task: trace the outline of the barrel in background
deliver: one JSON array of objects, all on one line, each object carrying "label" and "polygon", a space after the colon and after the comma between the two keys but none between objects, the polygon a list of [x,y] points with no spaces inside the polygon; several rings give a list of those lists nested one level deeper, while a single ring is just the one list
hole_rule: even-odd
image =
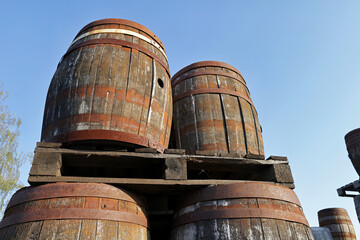
[{"label": "barrel in background", "polygon": [[227,153],[236,153],[243,157],[252,155],[260,158],[264,157],[262,134],[261,128],[256,110],[251,100],[249,91],[243,77],[239,71],[229,64],[215,61],[205,61],[192,64],[184,68],[174,75],[172,79],[174,110],[174,132],[178,148],[186,149],[187,152],[193,154],[197,151],[203,151],[216,154]]},{"label": "barrel in background", "polygon": [[345,239],[349,240],[352,239],[356,240],[356,236],[354,228],[350,218],[346,210],[342,208],[329,208],[321,210],[318,212],[319,226],[322,227],[327,227],[330,231],[332,235],[335,240]]},{"label": "barrel in background", "polygon": [[128,20],[118,19],[104,19],[90,23],[79,32],[60,62],[51,82],[48,92],[46,101],[43,121],[41,141],[48,142],[73,143],[92,140],[108,144],[110,140],[119,143],[156,148],[161,152],[168,146],[172,119],[172,98],[169,68],[164,46],[158,37],[148,29],[141,25]]},{"label": "barrel in background", "polygon": [[353,130],[346,134],[345,136],[345,140],[347,148],[348,153],[354,167],[358,174],[359,176],[360,174],[360,128]]},{"label": "barrel in background", "polygon": [[333,238],[329,229],[324,227],[311,227],[312,235],[313,233],[314,240],[333,240]]},{"label": "barrel in background", "polygon": [[5,212],[3,219],[0,224],[0,239],[6,240],[15,239],[118,239],[150,239],[149,235],[147,215],[145,210],[143,201],[136,196],[125,191],[109,185],[93,183],[56,183],[39,186],[23,188],[15,193],[12,197]]},{"label": "barrel in background", "polygon": [[300,203],[296,195],[291,189],[270,183],[258,182],[252,182],[248,182],[225,185],[210,186],[190,193],[180,200],[180,208],[175,214],[173,225],[174,225],[171,237],[172,240],[182,240],[243,239],[280,239],[313,239],[310,228],[302,210]]},{"label": "barrel in background", "polygon": [[360,221],[360,195],[358,195],[354,197],[354,200],[356,211],[358,217],[359,223]]}]

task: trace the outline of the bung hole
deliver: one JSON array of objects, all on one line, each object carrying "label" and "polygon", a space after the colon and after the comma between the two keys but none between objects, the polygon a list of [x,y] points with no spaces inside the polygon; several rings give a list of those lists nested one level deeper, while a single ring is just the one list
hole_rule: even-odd
[{"label": "bung hole", "polygon": [[161,88],[165,87],[164,86],[164,84],[162,80],[163,79],[158,78],[158,83]]}]

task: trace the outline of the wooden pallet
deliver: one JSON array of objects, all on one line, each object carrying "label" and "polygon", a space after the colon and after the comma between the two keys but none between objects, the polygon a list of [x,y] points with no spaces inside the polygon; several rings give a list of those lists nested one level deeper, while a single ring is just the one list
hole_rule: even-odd
[{"label": "wooden pallet", "polygon": [[241,158],[235,155],[210,156],[205,152],[199,152],[195,155],[186,155],[184,150],[178,149],[167,149],[164,154],[158,153],[156,149],[140,148],[130,152],[123,150],[117,151],[73,149],[62,148],[61,144],[47,143],[37,143],[33,162],[28,181],[32,185],[36,185],[57,182],[90,182],[105,183],[121,187],[142,195],[147,199],[149,221],[153,239],[168,239],[171,227],[171,222],[175,210],[176,202],[180,195],[187,191],[215,184],[228,184],[252,180],[274,182],[293,189],[294,185],[292,174],[286,157],[271,156],[266,160],[258,159],[254,156],[246,156],[249,158]]},{"label": "wooden pallet", "polygon": [[[360,180],[356,180],[356,181],[350,183],[337,189],[337,192],[339,196],[344,197],[353,197],[358,196],[358,194],[359,192],[360,194]],[[356,192],[357,194],[352,194],[347,193],[347,191],[352,192]]]},{"label": "wooden pallet", "polygon": [[61,144],[47,143],[38,143],[36,148],[33,162],[28,181],[32,185],[54,182],[100,182],[123,186],[143,192],[154,193],[173,191],[178,192],[184,189],[193,188],[214,184],[228,184],[245,180],[268,181],[278,183],[293,189],[294,185],[292,174],[286,157],[280,157],[272,156],[266,160],[238,158],[239,157],[225,156],[187,155],[180,149],[169,149],[163,154],[157,153],[156,149],[140,148],[134,152],[116,151],[105,151],[70,149],[61,148]]}]

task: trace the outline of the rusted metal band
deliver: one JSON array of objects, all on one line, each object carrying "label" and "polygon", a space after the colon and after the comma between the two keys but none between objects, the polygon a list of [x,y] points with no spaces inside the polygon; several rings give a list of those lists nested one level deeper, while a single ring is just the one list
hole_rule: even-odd
[{"label": "rusted metal band", "polygon": [[114,34],[121,34],[133,36],[138,38],[152,45],[158,49],[163,55],[167,60],[167,58],[166,54],[163,48],[155,41],[141,34],[125,29],[119,29],[107,28],[105,29],[99,29],[86,32],[82,34],[75,39],[73,41],[70,46],[74,45],[79,40],[92,35],[99,34],[107,33]]},{"label": "rusted metal band", "polygon": [[122,200],[127,202],[131,202],[143,207],[145,206],[144,200],[137,196],[124,190],[115,187],[107,184],[95,183],[54,183],[33,187],[26,187],[19,190],[13,195],[8,204],[7,209],[19,204],[32,201],[45,199],[67,197],[95,197]]},{"label": "rusted metal band", "polygon": [[218,94],[227,94],[233,96],[239,97],[245,100],[250,104],[253,106],[252,100],[242,93],[240,92],[235,92],[234,90],[230,90],[219,88],[208,88],[204,89],[198,89],[186,92],[173,98],[173,102],[175,103],[177,101],[192,95],[205,94],[209,93]]},{"label": "rusted metal band", "polygon": [[76,37],[75,38],[79,36],[81,33],[90,28],[96,26],[100,25],[113,24],[119,24],[128,26],[136,28],[146,33],[156,40],[160,46],[165,50],[164,46],[160,39],[150,30],[144,26],[135,22],[129,20],[113,18],[108,18],[110,19],[103,19],[92,22],[88,24],[80,30]]},{"label": "rusted metal band", "polygon": [[159,152],[163,153],[166,148],[165,146],[149,138],[130,133],[126,132],[111,130],[100,130],[95,129],[91,130],[81,130],[65,133],[55,136],[51,138],[44,139],[45,142],[54,142],[63,143],[84,140],[108,140],[124,142],[146,147],[152,148],[156,148]]},{"label": "rusted metal band", "polygon": [[244,79],[242,75],[239,70],[238,70],[234,67],[226,63],[217,61],[201,61],[192,64],[182,69],[174,75],[172,79],[174,79],[174,80],[180,76],[182,74],[196,68],[205,67],[222,67],[227,68],[237,73]]},{"label": "rusted metal band", "polygon": [[243,84],[247,89],[247,86],[244,80],[241,78],[230,73],[221,71],[209,70],[205,70],[207,71],[201,71],[192,73],[179,78],[177,80],[173,78],[172,79],[172,87],[176,86],[176,85],[185,80],[190,78],[199,76],[208,75],[217,75],[222,76],[229,77]]},{"label": "rusted metal band", "polygon": [[0,224],[0,229],[11,225],[22,223],[38,221],[49,220],[56,220],[77,219],[106,220],[132,223],[147,227],[147,220],[144,216],[140,216],[129,212],[124,212],[108,210],[92,209],[68,208],[59,208],[55,209],[49,209],[37,210],[25,212],[17,213],[3,218]]},{"label": "rusted metal band", "polygon": [[352,225],[352,221],[349,219],[336,219],[321,221],[323,220],[319,219],[319,225],[322,227],[332,225],[334,224],[339,225],[339,224],[346,225]]},{"label": "rusted metal band", "polygon": [[281,186],[270,183],[260,182],[244,182],[242,183],[237,183],[231,184],[210,186],[199,190],[194,191],[186,195],[180,202],[180,207],[192,205],[199,202],[215,200],[233,199],[246,198],[259,198],[279,200],[287,202],[292,203],[301,207],[301,204],[294,191],[286,187]]},{"label": "rusted metal band", "polygon": [[143,53],[156,60],[159,64],[163,66],[167,73],[170,79],[170,77],[171,77],[169,69],[166,63],[165,63],[155,54],[149,50],[137,44],[122,40],[116,39],[100,38],[102,39],[93,39],[78,43],[75,44],[69,48],[62,58],[61,62],[68,54],[76,49],[87,46],[95,45],[100,44],[109,44],[123,46],[138,50],[139,51]]},{"label": "rusted metal band", "polygon": [[301,223],[309,227],[309,223],[304,216],[286,211],[276,210],[272,209],[260,208],[256,208],[236,209],[230,208],[232,209],[218,209],[214,210],[198,211],[190,212],[180,216],[174,220],[174,227],[199,221],[218,219],[236,219],[253,218],[257,218],[276,219],[294,222]]},{"label": "rusted metal band", "polygon": [[356,129],[355,129],[351,131],[345,135],[345,139],[346,145],[348,149],[354,145],[356,144],[360,144],[360,128]]}]

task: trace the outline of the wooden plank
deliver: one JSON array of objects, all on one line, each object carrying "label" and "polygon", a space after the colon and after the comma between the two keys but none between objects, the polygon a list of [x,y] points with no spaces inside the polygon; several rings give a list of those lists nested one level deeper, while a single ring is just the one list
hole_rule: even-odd
[{"label": "wooden plank", "polygon": [[[126,178],[113,178],[79,177],[63,177],[41,176],[29,176],[28,182],[32,185],[37,185],[42,183],[63,182],[83,182],[100,183],[104,183],[113,184],[121,186],[125,186],[134,190],[138,190],[147,193],[175,192],[184,191],[210,185],[219,184],[231,184],[233,183],[248,182],[243,180],[220,180],[216,179],[202,180],[175,180],[153,179]],[[279,185],[285,186],[293,189],[294,188],[293,184],[285,183],[280,183]]]},{"label": "wooden plank", "polygon": [[167,154],[174,154],[185,155],[185,149],[165,149],[164,153]]},{"label": "wooden plank", "polygon": [[60,143],[44,142],[37,142],[36,146],[38,147],[47,148],[59,148],[63,145]]},{"label": "wooden plank", "polygon": [[135,151],[137,153],[156,153],[158,152],[156,148],[136,148]]}]

